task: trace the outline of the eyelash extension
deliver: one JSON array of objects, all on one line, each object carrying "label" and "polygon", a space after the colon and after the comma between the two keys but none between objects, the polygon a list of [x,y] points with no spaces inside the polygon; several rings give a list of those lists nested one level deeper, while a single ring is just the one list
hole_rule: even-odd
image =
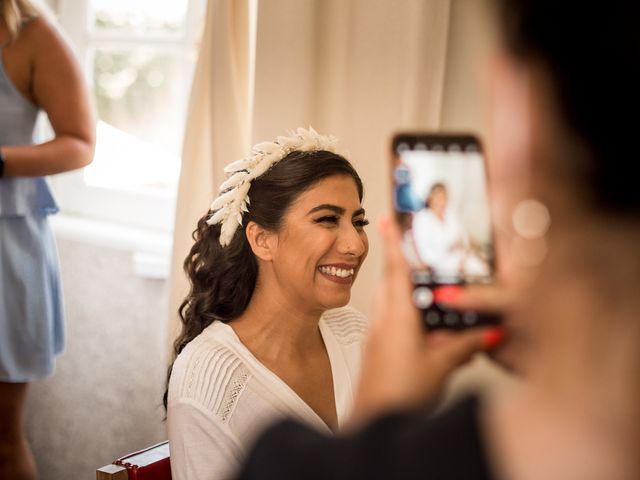
[{"label": "eyelash extension", "polygon": [[362,219],[354,222],[355,226],[362,228],[370,224],[369,220],[365,219]]}]

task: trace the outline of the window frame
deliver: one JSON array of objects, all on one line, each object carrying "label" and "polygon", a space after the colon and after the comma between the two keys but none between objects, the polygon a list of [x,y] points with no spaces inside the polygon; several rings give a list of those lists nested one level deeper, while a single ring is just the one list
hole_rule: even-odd
[{"label": "window frame", "polygon": [[[173,232],[174,216],[178,181],[176,177],[176,188],[163,190],[110,188],[92,186],[85,183],[82,170],[50,177],[50,182],[62,213],[107,222],[126,225],[168,233]],[[196,50],[204,20],[205,0],[187,0],[184,29],[182,33],[154,34],[141,34],[115,31],[111,32],[93,30],[94,19],[91,11],[90,0],[59,0],[58,5],[58,21],[65,35],[73,47],[90,84],[92,84],[93,68],[91,61],[93,49],[102,45],[117,46],[135,45],[156,47],[170,47],[179,51],[184,79],[184,87],[183,98],[186,118],[192,76],[196,65],[191,56]]]}]

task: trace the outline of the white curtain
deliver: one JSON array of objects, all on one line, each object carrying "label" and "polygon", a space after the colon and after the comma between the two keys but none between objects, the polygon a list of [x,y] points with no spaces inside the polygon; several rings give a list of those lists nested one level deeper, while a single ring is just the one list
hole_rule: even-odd
[{"label": "white curtain", "polygon": [[[440,126],[451,0],[258,0],[257,29],[252,29],[249,0],[209,0],[205,31],[192,90],[179,191],[172,266],[170,339],[177,333],[177,307],[189,289],[181,265],[192,243],[190,236],[198,220],[206,211],[222,179],[222,168],[226,163],[243,157],[255,141],[272,139],[290,129],[310,125],[320,132],[339,137],[341,149],[359,172],[365,185],[364,207],[372,220],[389,209],[389,141],[393,132],[400,129],[436,129]],[[353,289],[352,305],[367,313],[371,293],[381,266],[377,237],[373,227],[370,231],[370,255]]]},{"label": "white curtain", "polygon": [[170,279],[170,307],[169,340],[173,341],[179,330],[177,311],[180,304],[188,292],[188,285],[181,266],[192,245],[192,233],[200,217],[206,213],[219,183],[223,166],[231,159],[240,158],[245,155],[250,136],[249,129],[251,124],[250,105],[251,89],[250,62],[251,58],[249,0],[212,0],[208,2],[204,30],[191,92],[182,157],[182,165],[179,184]]}]

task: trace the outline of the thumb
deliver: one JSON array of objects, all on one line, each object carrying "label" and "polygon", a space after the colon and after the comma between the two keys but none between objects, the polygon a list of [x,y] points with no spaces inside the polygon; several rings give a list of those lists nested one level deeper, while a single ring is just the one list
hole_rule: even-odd
[{"label": "thumb", "polygon": [[399,228],[395,221],[387,215],[380,217],[378,224],[378,229],[383,241],[384,249],[384,268],[386,277],[397,278],[401,278],[403,283],[408,282],[409,278],[410,270],[401,248],[402,238]]}]

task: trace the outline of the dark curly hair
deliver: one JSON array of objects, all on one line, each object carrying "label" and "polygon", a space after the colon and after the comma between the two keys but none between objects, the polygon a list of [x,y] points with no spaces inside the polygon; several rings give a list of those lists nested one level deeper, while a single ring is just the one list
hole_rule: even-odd
[{"label": "dark curly hair", "polygon": [[[243,313],[251,300],[258,274],[258,264],[245,235],[245,226],[251,221],[269,230],[276,231],[280,229],[287,210],[300,195],[325,178],[338,175],[353,177],[361,202],[364,194],[361,179],[351,164],[342,156],[326,151],[304,152],[294,151],[273,166],[266,173],[252,181],[248,194],[250,199],[248,210],[243,217],[243,226],[237,230],[229,245],[222,247],[219,242],[220,224],[210,226],[206,222],[212,212],[206,213],[199,221],[193,235],[195,241],[184,263],[184,269],[190,281],[190,292],[180,306],[179,313],[182,324],[182,331],[174,343],[174,358],[197,336],[215,320],[229,322]],[[162,401],[167,408],[168,392],[166,388]],[[167,389],[172,368],[171,364],[167,376]]]}]

